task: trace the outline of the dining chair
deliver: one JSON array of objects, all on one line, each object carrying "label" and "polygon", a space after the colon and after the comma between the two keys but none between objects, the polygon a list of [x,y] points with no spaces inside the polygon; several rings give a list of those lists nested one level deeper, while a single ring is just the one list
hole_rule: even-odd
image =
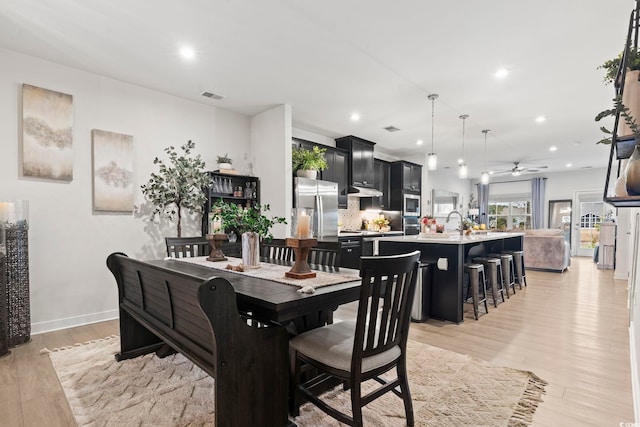
[{"label": "dining chair", "polygon": [[341,259],[340,260],[341,248],[341,242],[337,241],[338,242],[318,242],[317,246],[311,248],[308,257],[307,262],[316,266],[323,266],[332,267],[339,270]]},{"label": "dining chair", "polygon": [[171,258],[179,258],[203,256],[208,256],[210,253],[210,246],[208,241],[203,237],[166,237],[165,240],[167,252],[167,256]]},{"label": "dining chair", "polygon": [[292,248],[286,246],[286,239],[269,239],[271,240],[264,239],[260,244],[260,256],[263,258],[267,258],[272,260],[291,261],[293,260],[293,252]]},{"label": "dining chair", "polygon": [[[292,414],[297,417],[302,400],[306,399],[337,420],[351,426],[362,426],[362,407],[390,391],[402,399],[404,403],[407,425],[414,426],[413,410],[407,375],[406,348],[412,302],[418,273],[420,252],[416,251],[408,254],[384,256],[362,256],[361,261],[361,285],[357,317],[355,321],[345,321],[310,330],[291,339],[290,346],[294,354],[294,392]],[[314,391],[332,380],[342,382],[351,394],[352,416],[339,411],[322,400]],[[362,397],[361,384],[372,378],[382,386]],[[319,374],[301,384],[301,371],[310,367],[316,369]],[[396,367],[397,378],[390,380],[382,379],[380,375]]]}]

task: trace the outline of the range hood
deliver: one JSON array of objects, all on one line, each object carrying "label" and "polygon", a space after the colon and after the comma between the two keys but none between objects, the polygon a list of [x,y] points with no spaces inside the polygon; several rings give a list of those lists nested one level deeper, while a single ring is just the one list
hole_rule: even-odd
[{"label": "range hood", "polygon": [[384,194],[382,192],[374,188],[369,188],[357,186],[348,186],[348,197],[380,197]]}]

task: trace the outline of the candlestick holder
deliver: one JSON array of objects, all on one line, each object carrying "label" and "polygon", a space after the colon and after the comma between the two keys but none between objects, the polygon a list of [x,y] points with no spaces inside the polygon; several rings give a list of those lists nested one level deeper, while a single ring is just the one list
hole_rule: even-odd
[{"label": "candlestick holder", "polygon": [[221,233],[215,234],[207,234],[206,238],[208,241],[211,248],[210,254],[207,258],[207,261],[213,261],[211,262],[222,261],[226,261],[227,259],[224,254],[222,250],[222,245],[224,241],[228,240],[227,234]]},{"label": "candlestick holder", "polygon": [[285,277],[300,279],[304,279],[316,277],[316,273],[312,272],[307,262],[308,255],[311,247],[317,246],[317,239],[313,238],[302,239],[296,238],[287,238],[285,242],[286,246],[293,249],[295,258],[295,262],[290,271],[285,273]]}]

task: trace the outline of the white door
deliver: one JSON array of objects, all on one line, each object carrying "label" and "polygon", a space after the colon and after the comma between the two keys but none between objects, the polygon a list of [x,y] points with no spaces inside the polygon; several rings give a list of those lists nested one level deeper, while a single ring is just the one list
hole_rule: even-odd
[{"label": "white door", "polygon": [[613,213],[613,207],[602,202],[602,191],[574,191],[574,202],[573,217],[574,233],[572,233],[572,255],[593,257],[594,253],[594,249],[599,242],[599,233],[600,223]]}]

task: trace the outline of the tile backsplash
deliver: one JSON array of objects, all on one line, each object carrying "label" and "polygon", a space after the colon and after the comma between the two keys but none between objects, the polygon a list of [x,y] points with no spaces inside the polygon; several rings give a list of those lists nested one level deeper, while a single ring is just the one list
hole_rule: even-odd
[{"label": "tile backsplash", "polygon": [[356,197],[348,197],[347,209],[338,209],[338,221],[339,227],[343,230],[360,230],[362,222],[362,213],[360,210],[360,199]]}]

